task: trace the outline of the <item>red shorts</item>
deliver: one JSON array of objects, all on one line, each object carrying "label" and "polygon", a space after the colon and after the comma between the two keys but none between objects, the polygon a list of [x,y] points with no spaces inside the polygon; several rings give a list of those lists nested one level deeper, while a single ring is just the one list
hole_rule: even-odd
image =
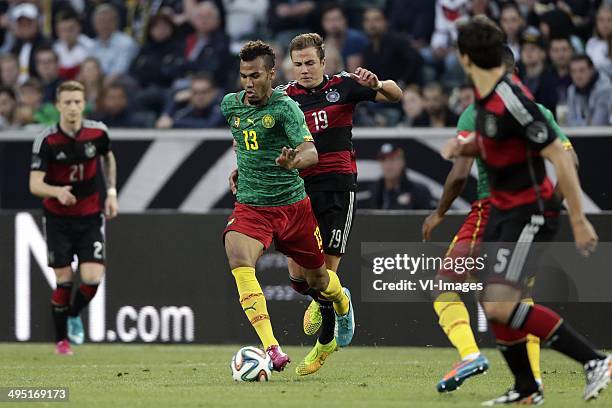
[{"label": "red shorts", "polygon": [[302,200],[293,204],[283,206],[263,207],[236,203],[234,210],[228,219],[228,223],[224,231],[223,236],[229,231],[236,231],[255,239],[262,243],[266,250],[274,240],[276,249],[291,258],[299,265],[307,269],[317,269],[325,263],[322,241],[320,231],[312,209],[310,199],[307,197]]},{"label": "red shorts", "polygon": [[[464,222],[455,236],[445,256],[451,258],[466,258],[476,256],[480,253],[480,245],[488,219],[490,210],[490,202],[489,198],[485,198],[472,203],[471,209]],[[439,271],[439,275],[455,281],[465,281],[467,277],[471,275],[473,271],[463,271],[460,273],[452,269],[443,269]]]}]

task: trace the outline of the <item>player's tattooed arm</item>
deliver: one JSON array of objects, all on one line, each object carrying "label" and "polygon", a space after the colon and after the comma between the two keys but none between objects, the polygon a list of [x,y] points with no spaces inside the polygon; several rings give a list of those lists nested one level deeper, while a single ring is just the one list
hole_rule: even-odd
[{"label": "player's tattooed arm", "polygon": [[62,205],[69,206],[76,204],[77,200],[75,196],[71,193],[72,187],[68,185],[64,186],[54,186],[47,184],[44,180],[46,172],[42,171],[34,170],[30,172],[29,187],[32,194],[42,198],[56,198]]},{"label": "player's tattooed arm", "polygon": [[573,232],[576,245],[580,253],[584,256],[589,256],[596,248],[598,241],[598,237],[593,227],[583,212],[582,201],[582,192],[575,165],[570,155],[565,152],[560,141],[557,139],[541,150],[541,155],[553,163],[558,180],[560,190],[566,199],[571,227]]},{"label": "player's tattooed arm", "polygon": [[429,241],[433,230],[442,222],[446,213],[454,201],[461,193],[464,189],[467,182],[474,159],[470,157],[460,157],[455,160],[452,168],[447,177],[444,185],[443,192],[437,207],[425,220],[422,227],[422,235],[423,241]]},{"label": "player's tattooed arm", "polygon": [[358,67],[355,72],[350,74],[351,78],[352,78],[361,85],[365,86],[377,91],[376,98],[376,102],[400,102],[402,95],[402,89],[392,80],[386,80],[382,81],[378,79],[377,75],[370,71],[362,67]]},{"label": "player's tattooed arm", "polygon": [[312,166],[318,164],[318,154],[313,142],[304,142],[294,149],[291,148],[283,147],[281,153],[276,160],[276,164],[288,170],[299,169],[304,169]]},{"label": "player's tattooed arm", "polygon": [[118,210],[118,206],[116,184],[117,169],[115,156],[111,150],[107,154],[102,156],[104,177],[107,189],[107,197],[105,203],[105,214],[108,219],[114,218],[117,214]]}]

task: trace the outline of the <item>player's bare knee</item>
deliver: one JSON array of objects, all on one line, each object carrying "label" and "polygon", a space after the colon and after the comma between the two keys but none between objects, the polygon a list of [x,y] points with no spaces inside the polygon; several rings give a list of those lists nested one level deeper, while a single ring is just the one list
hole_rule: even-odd
[{"label": "player's bare knee", "polygon": [[305,269],[304,272],[306,280],[308,283],[309,287],[317,291],[325,291],[329,283],[329,276],[326,269],[325,265],[324,265],[317,269]]},{"label": "player's bare knee", "polygon": [[80,272],[80,276],[83,283],[92,285],[93,284],[99,284],[104,276],[105,268],[103,264],[95,263],[84,263],[79,266]]},{"label": "player's bare knee", "polygon": [[63,283],[71,282],[73,273],[72,269],[69,265],[68,267],[58,268],[54,268],[54,270],[56,277],[56,283],[60,284]]},{"label": "player's bare knee", "polygon": [[509,320],[518,302],[506,301],[505,302],[499,301],[492,301],[490,302],[485,302],[482,304],[486,315],[489,321],[490,321],[502,324],[506,324]]}]

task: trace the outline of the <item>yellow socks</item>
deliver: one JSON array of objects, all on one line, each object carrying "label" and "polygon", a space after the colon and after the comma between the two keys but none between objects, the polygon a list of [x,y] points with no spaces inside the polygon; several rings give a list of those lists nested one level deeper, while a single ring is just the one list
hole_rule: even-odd
[{"label": "yellow socks", "polygon": [[329,279],[330,279],[329,284],[326,290],[320,293],[328,300],[333,302],[333,306],[336,313],[341,316],[347,314],[349,311],[349,301],[347,297],[344,293],[339,279],[337,275],[334,271],[328,269]]},{"label": "yellow socks", "polygon": [[453,292],[443,292],[434,302],[434,308],[439,317],[439,323],[452,344],[458,351],[462,360],[468,356],[479,353],[479,349],[476,343],[473,332],[470,325],[469,314],[464,304],[457,293]]},{"label": "yellow socks", "polygon": [[[533,374],[535,379],[541,382],[542,380],[540,364],[540,339],[534,335],[528,334],[527,339],[527,351],[530,364]],[[522,303],[526,303],[532,305],[534,304],[534,300],[530,298],[522,299]]]},{"label": "yellow socks", "polygon": [[239,294],[241,305],[247,317],[257,333],[263,345],[265,350],[271,345],[278,345],[279,343],[274,336],[269,316],[267,310],[266,300],[255,275],[255,268],[251,267],[239,267],[231,270],[235,278]]}]

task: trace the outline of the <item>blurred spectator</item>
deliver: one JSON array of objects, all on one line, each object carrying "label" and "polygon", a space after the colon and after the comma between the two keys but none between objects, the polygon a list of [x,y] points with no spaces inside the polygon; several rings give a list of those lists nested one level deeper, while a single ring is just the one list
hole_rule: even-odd
[{"label": "blurred spectator", "polygon": [[612,80],[612,3],[604,3],[599,8],[596,15],[595,35],[589,39],[586,45],[586,52],[592,60],[595,66],[600,72],[604,73]]},{"label": "blurred spectator", "polygon": [[12,54],[6,54],[0,56],[0,79],[3,86],[9,87],[15,91],[17,87],[18,83],[19,75],[19,64],[17,58]]},{"label": "blurred spectator", "polygon": [[556,112],[557,99],[557,93],[555,79],[555,74],[546,66],[546,46],[542,36],[537,29],[530,27],[521,34],[521,50],[520,77],[522,81],[532,93],[536,101],[546,107],[552,112]]},{"label": "blurred spectator", "polygon": [[9,87],[4,86],[0,86],[0,130],[5,130],[14,127],[15,123],[16,97],[15,92]]},{"label": "blurred spectator", "polygon": [[572,58],[570,65],[570,72],[572,80],[572,84],[568,89],[568,95],[567,99],[568,109],[568,126],[606,126],[612,124],[612,85],[609,78],[605,75],[599,73],[594,67],[592,60],[586,55],[577,55]]},{"label": "blurred spectator", "polygon": [[457,38],[457,30],[456,23],[460,18],[469,16],[469,4],[468,0],[436,0],[435,29],[431,39],[430,49],[424,49],[421,52],[427,64],[435,67],[437,77],[442,77],[446,84],[457,84],[462,81],[464,77],[464,73],[458,61],[455,51],[454,45]]},{"label": "blurred spectator", "polygon": [[562,36],[569,38],[572,46],[577,53],[584,53],[584,49],[583,44],[579,38],[574,33],[575,29],[570,16],[565,12],[558,9],[553,9],[541,15],[539,27],[544,39],[548,42],[553,38],[557,38]]},{"label": "blurred spectator", "polygon": [[8,1],[0,2],[0,53],[7,52],[9,47],[9,33],[10,27],[9,20],[10,22],[9,13],[9,5]]},{"label": "blurred spectator", "polygon": [[132,64],[130,70],[130,74],[139,84],[143,89],[138,92],[137,103],[145,109],[160,113],[164,106],[167,95],[167,90],[172,84],[180,66],[184,63],[180,41],[175,36],[175,26],[170,16],[163,14],[157,14],[151,18],[147,29],[146,40]]},{"label": "blurred spectator", "polygon": [[193,77],[191,81],[190,92],[190,97],[188,103],[181,106],[174,103],[169,108],[167,112],[162,115],[156,124],[156,128],[209,128],[224,127],[227,123],[220,110],[220,105],[223,95],[220,89],[216,87],[212,78],[209,74],[200,74]]},{"label": "blurred spectator", "polygon": [[19,104],[16,113],[15,121],[22,126],[34,123],[45,125],[51,125],[59,122],[59,113],[53,103],[43,103],[43,88],[39,80],[35,78],[30,78],[19,87]]},{"label": "blurred spectator", "polygon": [[77,76],[81,65],[88,56],[92,53],[94,45],[94,41],[81,33],[82,27],[78,14],[71,9],[65,9],[58,13],[55,20],[55,25],[56,33],[58,38],[54,45],[54,49],[59,59],[59,73],[60,77],[66,80],[73,79]]},{"label": "blurred spectator", "polygon": [[457,123],[458,117],[448,108],[448,96],[441,84],[432,82],[426,85],[423,90],[423,104],[426,115],[421,116],[414,122],[413,126],[418,127],[429,127],[433,128],[450,127],[455,127]]},{"label": "blurred spectator", "polygon": [[346,70],[342,57],[339,50],[335,47],[326,45],[325,50],[325,62],[324,73],[327,75],[333,75]]},{"label": "blurred spectator", "polygon": [[434,29],[435,9],[435,1],[429,0],[413,0],[409,1],[403,0],[387,0],[386,14],[389,19],[389,23],[392,30],[403,32],[407,33],[411,39],[413,46],[420,49],[428,46]]},{"label": "blurred spectator", "polygon": [[225,18],[226,20],[225,31],[229,36],[237,54],[241,46],[241,41],[253,38],[264,24],[267,16],[269,0],[225,0]]},{"label": "blurred spectator", "polygon": [[502,5],[500,17],[500,25],[506,36],[506,42],[512,51],[517,62],[520,58],[520,35],[525,27],[525,21],[517,5],[511,1]]},{"label": "blurred spectator", "polygon": [[180,76],[202,72],[207,72],[213,74],[217,83],[225,85],[227,82],[230,62],[229,47],[229,38],[221,28],[221,17],[219,9],[212,1],[205,1],[194,6],[192,13],[190,15],[190,22],[195,32],[186,38],[184,49],[184,54],[186,61],[181,68],[180,72]]},{"label": "blurred spectator", "polygon": [[363,53],[368,41],[367,37],[361,32],[348,27],[348,21],[341,6],[334,4],[330,4],[325,7],[321,13],[321,24],[323,29],[326,46],[332,46],[340,50],[344,63],[348,72],[354,72],[357,68],[363,64]]},{"label": "blurred spectator", "polygon": [[495,21],[498,21],[500,16],[500,9],[497,3],[497,0],[471,0],[469,6],[471,16],[480,15],[484,15]]},{"label": "blurred spectator", "polygon": [[567,88],[571,85],[572,81],[569,72],[569,67],[571,59],[574,54],[574,51],[570,42],[569,38],[566,37],[552,38],[549,44],[549,56],[553,69],[555,86],[557,93],[558,104],[566,104]]},{"label": "blurred spectator", "polygon": [[92,56],[96,57],[100,63],[107,82],[112,82],[120,76],[127,73],[131,62],[137,51],[137,46],[134,40],[126,34],[118,31],[119,23],[119,17],[116,8],[109,4],[103,4],[96,7],[93,16],[93,23],[96,34]]},{"label": "blurred spectator", "polygon": [[130,73],[138,82],[141,87],[145,88],[150,86],[167,87],[171,85],[175,78],[173,76],[177,68],[183,61],[180,44],[174,36],[175,28],[173,22],[169,16],[162,14],[157,14],[150,19],[148,27],[146,39],[137,56],[134,60],[130,69]]},{"label": "blurred spectator", "polygon": [[37,48],[50,45],[48,40],[42,35],[38,20],[39,16],[38,10],[35,5],[28,3],[23,3],[14,7],[11,15],[13,26],[15,41],[11,51],[18,58],[20,71],[19,82],[22,83],[27,80],[30,76],[36,76],[34,56]]},{"label": "blurred spectator", "polygon": [[103,88],[99,103],[98,109],[93,115],[94,119],[104,122],[108,127],[125,128],[140,128],[149,127],[150,124],[146,114],[139,112],[135,112],[130,108],[127,89],[123,84],[117,83],[110,83]]},{"label": "blurred spectator", "polygon": [[363,53],[363,67],[373,72],[381,79],[391,79],[403,85],[414,84],[421,85],[423,60],[418,51],[413,48],[407,36],[394,32],[389,32],[386,17],[381,9],[370,8],[365,11],[363,21],[364,28],[369,38],[369,42]]},{"label": "blurred spectator", "polygon": [[93,111],[97,111],[99,98],[100,98],[104,84],[104,75],[99,61],[94,57],[88,57],[83,62],[77,78],[77,80],[85,86],[85,97],[87,106]]},{"label": "blurred spectator", "polygon": [[423,101],[419,91],[418,87],[413,86],[407,88],[403,91],[402,100],[403,120],[399,125],[413,127],[415,122],[425,122],[427,119],[427,115],[424,111],[423,106]]},{"label": "blurred spectator", "polygon": [[349,26],[357,30],[363,30],[362,21],[365,11],[369,8],[373,8],[384,9],[387,0],[335,0],[336,4],[341,6],[347,19]]},{"label": "blurred spectator", "polygon": [[462,84],[457,90],[457,99],[455,112],[458,116],[471,104],[475,103],[475,95],[474,88],[472,84]]},{"label": "blurred spectator", "polygon": [[40,80],[43,87],[43,103],[48,103],[46,102],[54,103],[56,90],[62,81],[59,75],[59,69],[58,58],[57,56],[51,47],[42,47],[37,49],[35,56],[36,69],[37,75]]},{"label": "blurred spectator", "polygon": [[313,31],[316,24],[315,20],[317,15],[316,9],[317,1],[307,0],[270,0],[270,4],[268,8],[268,28],[271,30],[277,41],[283,44],[288,44],[294,36],[300,33]]},{"label": "blurred spectator", "polygon": [[[90,38],[94,38],[97,36],[97,32],[95,28],[95,15],[98,9],[102,5],[106,5],[114,9],[118,17],[117,24],[117,28],[120,32],[126,27],[128,10],[127,9],[128,2],[125,0],[70,0],[70,7],[77,11],[78,14],[83,16],[83,33]],[[131,1],[128,3],[136,3],[135,1]]]},{"label": "blurred spectator", "polygon": [[409,179],[407,173],[405,155],[403,149],[389,143],[382,145],[377,157],[381,166],[382,176],[371,191],[369,207],[380,209],[430,209],[434,208],[432,197],[428,188],[424,185]]}]

